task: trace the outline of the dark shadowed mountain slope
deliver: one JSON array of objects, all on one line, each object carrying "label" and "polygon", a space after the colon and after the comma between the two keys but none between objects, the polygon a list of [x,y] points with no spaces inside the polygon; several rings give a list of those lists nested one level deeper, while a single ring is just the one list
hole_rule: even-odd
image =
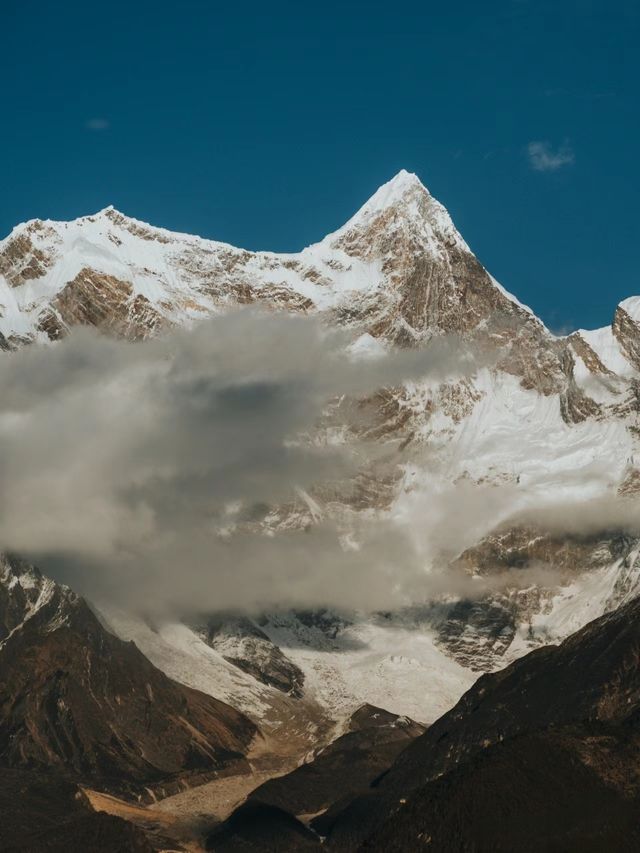
[{"label": "dark shadowed mountain slope", "polygon": [[398,754],[413,740],[425,731],[425,727],[405,717],[401,717],[365,704],[353,714],[349,721],[346,732],[322,750],[309,762],[302,765],[287,775],[269,780],[252,793],[250,800],[282,808],[296,815],[313,815],[326,809],[338,800],[351,797],[368,786],[373,780],[389,767]]},{"label": "dark shadowed mountain slope", "polygon": [[401,750],[424,731],[425,727],[405,717],[401,717],[370,705],[363,705],[353,713],[345,727],[346,731],[309,761],[288,774],[268,780],[254,791],[245,803],[223,824],[211,833],[209,840],[212,850],[285,851],[316,849],[320,842],[319,837],[305,827],[303,821],[337,803],[346,803],[366,788],[381,773],[387,769]]},{"label": "dark shadowed mountain slope", "polygon": [[636,598],[627,605],[590,623],[559,646],[547,646],[533,652],[501,671],[482,676],[451,711],[442,717],[402,755],[384,780],[381,787],[394,788],[427,780],[448,770],[490,745],[524,732],[581,721],[623,722],[640,707],[640,599]]},{"label": "dark shadowed mountain slope", "polygon": [[[472,780],[475,773],[493,774],[498,760],[511,765],[513,796],[529,797],[528,790],[541,796],[540,813],[555,808],[551,786],[543,781],[556,762],[590,766],[598,778],[579,778],[581,770],[566,790],[579,792],[584,781],[585,789],[613,788],[617,800],[636,797],[635,779],[637,772],[636,720],[640,705],[640,600],[636,599],[613,613],[600,617],[560,645],[538,649],[501,671],[481,677],[454,707],[401,753],[388,772],[365,794],[340,811],[334,808],[313,822],[315,829],[328,837],[330,849],[353,850],[391,817],[401,821],[399,809],[418,788],[423,798],[442,791],[437,785],[454,786],[444,799],[453,803],[461,795],[461,808],[470,809],[470,803],[464,800],[464,790],[473,790],[480,782]],[[611,747],[614,758],[600,761],[588,726],[607,726],[612,743],[629,744],[628,750]],[[529,748],[528,736],[545,740],[546,748]],[[530,761],[531,782],[517,769]],[[454,849],[495,849],[463,846]],[[568,736],[555,735],[568,727]],[[445,782],[452,770],[459,774]],[[621,787],[615,780],[620,777],[626,780]],[[499,810],[494,812],[495,820],[501,820]]]},{"label": "dark shadowed mountain slope", "polygon": [[173,784],[188,775],[246,768],[244,755],[258,729],[246,717],[218,700],[174,682],[153,666],[133,644],[120,641],[103,627],[84,600],[46,578],[29,565],[11,558],[3,558],[0,568],[0,752],[0,767],[57,768],[73,777],[110,790],[135,790]]},{"label": "dark shadowed mountain slope", "polygon": [[[640,598],[598,619],[559,645],[538,649],[502,671],[481,677],[457,705],[417,738],[405,737],[406,748],[387,733],[401,722],[384,712],[366,707],[353,714],[352,728],[309,763],[283,777],[266,782],[210,838],[211,849],[267,851],[321,848],[331,851],[373,850],[407,852],[424,849],[434,853],[514,853],[628,851],[639,849],[640,833]],[[315,837],[306,834],[304,822],[310,820]]]},{"label": "dark shadowed mountain slope", "polygon": [[0,852],[5,853],[97,853],[152,853],[152,849],[141,831],[128,822],[106,814],[94,812],[85,797],[75,784],[49,772],[17,770],[2,768],[0,772]]},{"label": "dark shadowed mountain slope", "polygon": [[289,813],[277,807],[257,802],[248,801],[235,811],[231,817],[219,828],[210,834],[207,843],[207,848],[218,853],[304,853],[321,850],[320,838]]},{"label": "dark shadowed mountain slope", "polygon": [[599,853],[604,850],[628,853],[640,849],[640,801],[638,797],[640,740],[637,724],[632,727],[593,723],[555,728],[516,737],[488,748],[469,762],[431,782],[410,796],[371,838],[363,845],[362,850],[392,853],[426,850],[436,853],[468,853],[484,851],[530,853]]}]

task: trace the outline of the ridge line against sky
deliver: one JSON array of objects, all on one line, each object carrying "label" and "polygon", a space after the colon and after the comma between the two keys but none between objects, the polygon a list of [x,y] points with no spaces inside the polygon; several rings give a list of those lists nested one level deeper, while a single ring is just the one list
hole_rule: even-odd
[{"label": "ridge line against sky", "polygon": [[340,227],[380,185],[402,168],[417,174],[431,193],[447,207],[459,231],[489,271],[555,331],[609,324],[618,301],[640,292],[636,255],[639,239],[637,152],[640,148],[637,46],[640,29],[640,5],[634,0],[494,0],[481,6],[464,0],[450,10],[435,2],[325,4],[322,14],[289,1],[229,8],[193,0],[176,7],[165,2],[115,0],[107,12],[73,0],[62,4],[8,0],[3,18],[7,36],[0,64],[6,82],[0,146],[0,234],[30,218],[73,219],[112,204],[128,215],[158,226],[258,250],[297,251]]}]

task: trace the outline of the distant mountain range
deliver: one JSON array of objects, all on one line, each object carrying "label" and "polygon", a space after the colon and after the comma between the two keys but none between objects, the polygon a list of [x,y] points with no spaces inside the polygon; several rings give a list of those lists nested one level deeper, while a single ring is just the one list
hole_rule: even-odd
[{"label": "distant mountain range", "polygon": [[[35,220],[16,227],[0,246],[0,358],[34,346],[60,346],[72,329],[84,325],[144,347],[144,340],[245,305],[318,316],[331,327],[344,329],[358,357],[415,348],[451,335],[481,357],[472,375],[446,381],[427,378],[380,389],[366,399],[337,401],[330,415],[346,443],[364,437],[383,451],[347,483],[319,483],[309,492],[293,491],[289,502],[268,505],[250,521],[256,534],[302,531],[329,518],[347,532],[353,522],[413,518],[418,527],[444,494],[454,519],[441,522],[445,544],[438,568],[481,592],[437,595],[392,611],[308,609],[247,614],[222,612],[164,620],[84,600],[17,557],[5,554],[0,571],[0,765],[16,773],[53,772],[69,783],[148,803],[188,786],[254,773],[256,753],[271,753],[281,773],[305,757],[316,758],[307,775],[295,770],[276,797],[265,795],[269,782],[210,840],[216,850],[311,849],[326,835],[328,849],[427,850],[589,850],[589,835],[615,850],[638,837],[630,806],[636,807],[633,632],[640,584],[640,537],[629,526],[640,488],[640,296],[621,302],[609,327],[557,336],[494,280],[474,256],[445,211],[414,175],[402,172],[385,185],[339,230],[295,255],[253,252],[140,223],[111,208],[68,223]],[[533,826],[530,847],[520,833],[526,823],[517,806],[494,827],[481,826],[469,796],[480,778],[499,800],[513,790],[534,791],[540,815],[550,806],[547,788],[554,761],[566,790],[584,791],[585,802],[608,804],[567,825],[574,803],[559,799],[546,837]],[[465,522],[464,502],[456,513],[456,489],[463,495],[508,494],[480,526]],[[319,802],[315,787],[332,788],[326,774],[339,773],[346,743],[359,779]],[[389,716],[388,727],[349,739],[350,721],[361,706]],[[583,515],[583,505],[612,500],[625,508],[624,519],[608,513]],[[412,742],[371,792],[375,774],[390,764],[408,731]],[[246,838],[246,815],[265,832]],[[604,818],[616,814],[624,831],[617,835]],[[476,848],[469,827],[485,840]]]}]

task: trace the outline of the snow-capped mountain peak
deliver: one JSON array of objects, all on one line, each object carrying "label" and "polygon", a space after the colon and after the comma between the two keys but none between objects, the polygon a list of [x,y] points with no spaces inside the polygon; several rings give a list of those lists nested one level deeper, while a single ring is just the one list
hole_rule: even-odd
[{"label": "snow-capped mountain peak", "polygon": [[426,196],[430,195],[427,189],[415,174],[403,169],[378,189],[346,225],[345,227],[355,220],[374,215],[402,201],[407,201],[409,197],[414,197],[420,195]]},{"label": "snow-capped mountain peak", "polygon": [[434,198],[416,175],[403,169],[390,180],[381,186],[357,212],[339,229],[326,237],[324,242],[338,246],[355,233],[366,233],[370,230],[397,234],[404,230],[412,230],[421,235],[423,245],[437,251],[437,245],[442,240],[468,248],[457,231],[445,207]]},{"label": "snow-capped mountain peak", "polygon": [[[0,348],[15,349],[28,342],[61,340],[74,326],[89,325],[115,336],[136,341],[240,304],[261,303],[277,310],[319,314],[326,322],[351,330],[355,341],[375,339],[386,347],[418,347],[434,336],[455,335],[473,350],[486,355],[488,366],[457,382],[421,381],[382,390],[361,403],[356,424],[349,414],[349,400],[334,415],[347,440],[364,428],[367,439],[386,444],[389,450],[389,469],[368,471],[347,485],[297,496],[295,504],[272,508],[262,523],[271,532],[314,524],[319,517],[347,519],[350,513],[388,514],[392,518],[424,518],[429,496],[466,482],[470,487],[507,484],[512,491],[509,512],[559,493],[565,502],[638,489],[640,475],[633,462],[639,452],[640,299],[632,298],[620,304],[611,327],[561,338],[553,336],[544,325],[491,277],[460,236],[446,210],[411,173],[403,171],[379,189],[341,229],[297,253],[254,252],[149,225],[110,207],[69,223],[34,220],[17,227],[0,245]],[[475,656],[484,639],[494,649],[496,625],[502,625],[496,655],[507,655],[518,639],[516,618],[490,603],[489,612],[482,602],[473,618],[464,610],[453,613],[444,632],[447,649],[461,661],[467,661],[467,644]],[[311,681],[304,656],[288,650],[280,628],[259,627],[249,638],[224,635],[222,659],[245,660],[248,647],[263,661],[269,642],[282,645],[294,666]],[[415,654],[389,660],[376,662],[377,677],[414,667]],[[608,601],[617,563],[601,584],[606,590],[597,601]],[[362,644],[369,647],[389,632],[387,627]],[[16,625],[32,603],[27,594]],[[476,618],[477,631],[459,632]],[[227,653],[238,645],[245,657]],[[526,544],[526,558],[539,556]],[[518,614],[526,607],[517,600],[513,606]],[[431,663],[423,675],[432,684]],[[396,710],[414,714],[415,706]],[[405,633],[410,646],[413,628]],[[460,544],[467,530],[454,538]]]},{"label": "snow-capped mountain peak", "polygon": [[[149,337],[167,326],[188,323],[233,305],[257,302],[289,311],[322,313],[329,320],[390,344],[412,347],[442,332],[463,335],[479,346],[497,352],[500,369],[519,377],[522,384],[547,394],[570,393],[565,416],[581,419],[598,411],[598,405],[584,401],[570,376],[575,359],[587,382],[611,348],[603,335],[573,335],[569,358],[560,356],[567,344],[551,335],[534,315],[492,278],[471,252],[443,206],[427,190],[416,175],[403,170],[381,187],[342,228],[296,254],[252,252],[225,244],[156,227],[125,215],[112,206],[70,222],[33,220],[18,227],[0,243],[0,348],[11,349],[31,340],[58,340],[75,325],[90,325],[133,340]],[[634,299],[620,305],[612,328],[619,371],[625,376],[640,366]]]},{"label": "snow-capped mountain peak", "polygon": [[[402,171],[380,189],[342,228],[299,253],[280,255],[268,252],[254,252],[149,225],[108,206],[97,213],[68,222],[34,220],[17,227],[0,245],[0,329],[6,349],[28,340],[60,339],[73,325],[88,324],[134,339],[143,338],[163,327],[215,312],[233,303],[262,302],[296,311],[328,311],[338,322],[364,326],[362,331],[400,343],[418,342],[431,330],[448,330],[460,316],[458,308],[468,276],[482,278],[482,288],[491,303],[504,296],[473,257],[444,208],[428,192],[415,175]],[[452,308],[442,316],[445,303]],[[480,313],[494,310],[487,304]]]}]

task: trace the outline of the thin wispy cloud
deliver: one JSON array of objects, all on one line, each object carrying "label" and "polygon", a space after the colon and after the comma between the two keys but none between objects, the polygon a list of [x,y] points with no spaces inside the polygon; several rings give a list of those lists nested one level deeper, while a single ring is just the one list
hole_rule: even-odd
[{"label": "thin wispy cloud", "polygon": [[531,141],[527,147],[527,153],[530,166],[534,171],[543,172],[552,172],[575,163],[575,153],[567,141],[556,149],[547,141]]},{"label": "thin wispy cloud", "polygon": [[107,130],[110,126],[110,122],[104,118],[96,117],[86,120],[85,125],[86,129],[93,131],[102,131]]}]

